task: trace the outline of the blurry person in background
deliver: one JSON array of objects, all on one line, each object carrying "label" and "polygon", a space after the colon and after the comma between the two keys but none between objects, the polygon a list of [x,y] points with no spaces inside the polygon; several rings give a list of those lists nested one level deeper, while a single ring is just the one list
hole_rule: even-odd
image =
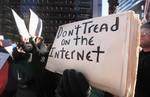
[{"label": "blurry person in background", "polygon": [[13,50],[12,54],[14,62],[14,75],[17,81],[17,87],[16,96],[14,97],[37,97],[37,95],[36,88],[34,82],[35,84],[35,78],[37,71],[36,73],[37,66],[36,64],[32,64],[32,57],[33,45],[28,41],[26,41],[22,39],[20,39],[17,44],[17,45]]},{"label": "blurry person in background", "polygon": [[[36,53],[33,54],[33,62],[36,62],[36,64],[40,65],[41,67],[41,71],[40,69],[41,73],[40,72],[39,76],[36,82],[37,90],[39,94],[38,93],[38,97],[54,97],[55,93],[55,91],[54,91],[57,86],[57,81],[58,83],[59,77],[60,75],[49,71],[45,69],[46,63],[47,63],[48,55],[49,51],[44,42],[44,40],[42,36],[38,37],[36,37],[35,40],[35,45],[33,46],[35,49]],[[37,61],[37,57],[38,57],[38,61]]]},{"label": "blurry person in background", "polygon": [[140,53],[139,58],[138,71],[137,76],[137,80],[135,92],[135,97],[150,97],[150,91],[149,93],[150,89],[150,22],[145,22],[147,23],[142,24],[141,28],[141,32],[140,45],[142,49],[142,51]]},{"label": "blurry person in background", "polygon": [[[7,61],[6,63],[2,64],[1,63],[2,67],[0,68],[0,97],[1,97],[1,95],[4,95],[2,94],[6,87],[7,82],[8,78],[8,69],[9,65]],[[4,39],[2,35],[0,35],[0,52],[5,53],[6,53],[8,52],[4,49],[3,44],[3,39]]]},{"label": "blurry person in background", "polygon": [[39,52],[41,58],[40,59],[40,64],[41,64],[45,67],[47,59],[46,58],[48,54],[48,50],[44,42],[44,41],[43,37],[36,37],[35,40],[35,44],[37,52]]},{"label": "blurry person in background", "polygon": [[[13,75],[12,60],[12,58],[11,58],[9,53],[8,52],[4,47],[4,46],[8,44],[4,39],[5,38],[1,38],[4,36],[0,36],[0,52],[5,54],[9,54],[7,55],[9,56],[3,66],[1,70],[5,68],[5,70],[1,76],[1,72],[0,75],[0,84],[3,80],[4,82],[4,79],[1,79],[5,77],[6,79],[5,78],[5,83],[2,84],[5,85],[6,83],[5,89],[1,95],[0,96],[1,97],[14,97],[14,96],[16,92],[16,83],[15,79]],[[0,87],[1,88],[1,85]],[[0,90],[1,92],[1,89]]]}]

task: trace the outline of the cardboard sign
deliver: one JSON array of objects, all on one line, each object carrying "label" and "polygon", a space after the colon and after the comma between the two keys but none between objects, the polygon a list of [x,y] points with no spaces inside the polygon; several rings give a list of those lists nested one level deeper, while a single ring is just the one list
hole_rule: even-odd
[{"label": "cardboard sign", "polygon": [[1,69],[8,58],[9,56],[9,54],[1,52],[0,53],[0,69]]},{"label": "cardboard sign", "polygon": [[50,51],[48,61],[46,67],[49,70],[55,72],[62,73],[64,69],[75,69],[82,72],[86,77],[89,81],[91,85],[97,88],[111,93],[118,96],[123,97],[131,97],[134,95],[134,91],[136,79],[137,64],[138,58],[139,33],[139,29],[140,23],[138,17],[131,11],[126,12],[103,17],[99,17],[85,20],[64,25],[60,26],[58,30],[52,47]]}]

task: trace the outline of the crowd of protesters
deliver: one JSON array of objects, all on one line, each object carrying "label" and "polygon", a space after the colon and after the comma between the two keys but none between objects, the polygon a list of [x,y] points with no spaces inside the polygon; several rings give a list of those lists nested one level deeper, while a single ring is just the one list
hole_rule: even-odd
[{"label": "crowd of protesters", "polygon": [[[7,60],[7,65],[3,65],[8,67],[7,68],[7,73],[5,72],[7,78],[4,79],[5,84],[1,82],[0,84],[4,84],[3,89],[0,89],[0,97],[86,97],[91,94],[93,97],[103,97],[104,94],[94,89],[91,90],[90,86],[88,82],[82,73],[74,70],[65,70],[63,75],[51,72],[45,69],[46,64],[50,48],[49,47],[45,45],[43,37],[35,37],[37,38],[23,39],[25,40],[22,39],[16,42],[11,42],[13,41],[7,42],[3,42],[7,40],[0,39],[0,51],[6,53],[10,55],[8,59]],[[92,95],[90,92],[90,91],[95,92]],[[9,47],[12,49],[7,49],[7,47]],[[7,46],[3,46],[6,45],[7,43]],[[82,86],[82,87],[79,86],[83,85]]]},{"label": "crowd of protesters", "polygon": [[[5,78],[5,79],[7,83],[5,86],[6,87],[0,90],[4,92],[1,92],[0,97],[48,97],[45,95],[54,94],[54,88],[56,88],[55,82],[56,82],[58,76],[50,72],[45,69],[46,62],[48,55],[48,49],[44,43],[43,38],[41,37],[37,37],[34,39],[35,38],[31,38],[27,41],[21,40],[17,42],[11,44],[11,53],[5,49],[4,42],[6,40],[0,39],[0,51],[3,52],[10,54],[9,58],[6,60],[8,60],[6,65],[3,65],[6,67],[8,63],[8,73],[5,72],[4,74],[8,75],[8,78]],[[4,85],[4,83],[1,84]]]}]

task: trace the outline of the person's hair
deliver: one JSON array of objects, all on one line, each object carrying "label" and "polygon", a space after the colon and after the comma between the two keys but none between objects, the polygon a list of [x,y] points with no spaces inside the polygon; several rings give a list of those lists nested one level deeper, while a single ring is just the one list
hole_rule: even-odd
[{"label": "person's hair", "polygon": [[37,39],[41,39],[42,42],[44,39],[41,35],[41,37],[37,37],[36,36],[35,41],[37,41]]},{"label": "person's hair", "polygon": [[146,28],[150,29],[150,21],[147,22],[141,25],[141,28]]},{"label": "person's hair", "polygon": [[89,83],[88,81],[82,73],[77,71],[73,69],[67,69],[65,70],[64,70],[62,78],[61,77],[59,84],[58,82],[58,86],[55,91],[55,92],[58,97],[86,97],[90,94],[88,94],[89,88]]}]

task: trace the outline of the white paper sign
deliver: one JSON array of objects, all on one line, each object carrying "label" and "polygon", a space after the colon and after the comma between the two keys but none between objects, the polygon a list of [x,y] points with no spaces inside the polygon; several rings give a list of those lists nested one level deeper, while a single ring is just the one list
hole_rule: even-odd
[{"label": "white paper sign", "polygon": [[30,8],[30,18],[29,27],[29,31],[31,35],[31,36],[35,37],[36,36],[41,36],[42,28],[42,21]]},{"label": "white paper sign", "polygon": [[[125,96],[129,90],[129,87],[127,79],[131,79],[128,75],[128,69],[131,69],[136,71],[132,73],[134,77],[133,78],[132,80],[135,84],[135,80],[137,65],[137,59],[134,60],[133,68],[129,68],[128,63],[129,63],[130,39],[131,38],[135,37],[136,39],[131,40],[136,43],[131,46],[135,47],[134,49],[133,47],[133,52],[137,51],[137,40],[138,34],[132,35],[132,37],[130,37],[130,33],[133,33],[132,28],[130,24],[131,21],[134,20],[133,23],[137,19],[133,19],[133,11],[120,14],[116,15],[112,15],[104,17],[99,17],[82,21],[77,22],[64,25],[60,26],[58,30],[56,35],[55,40],[49,54],[48,62],[46,68],[51,71],[55,72],[62,73],[64,69],[71,69],[73,68],[82,72],[88,79],[93,86],[100,89],[105,90],[121,97],[125,97]],[[138,24],[136,21],[134,28],[133,26],[133,29],[138,28]],[[134,33],[138,33],[138,29],[134,32]],[[134,85],[130,85],[132,88],[134,87]],[[129,91],[133,92],[133,88],[132,90]]]},{"label": "white paper sign", "polygon": [[20,17],[19,16],[12,8],[12,11],[16,24],[19,31],[19,33],[22,37],[24,41],[30,41],[28,39],[31,37],[36,37],[36,36],[40,37],[42,33],[43,24],[42,19],[40,19],[30,8],[30,16],[29,27],[29,31],[27,28],[23,19]]},{"label": "white paper sign", "polygon": [[36,32],[38,37],[41,37],[42,33],[43,25],[42,19],[39,19],[39,22],[37,26]]},{"label": "white paper sign", "polygon": [[8,58],[9,56],[9,54],[1,52],[0,53],[0,71],[1,69]]},{"label": "white paper sign", "polygon": [[12,9],[12,11],[16,24],[19,31],[19,33],[23,38],[28,39],[30,36],[24,21],[22,18],[20,18],[18,14]]}]

